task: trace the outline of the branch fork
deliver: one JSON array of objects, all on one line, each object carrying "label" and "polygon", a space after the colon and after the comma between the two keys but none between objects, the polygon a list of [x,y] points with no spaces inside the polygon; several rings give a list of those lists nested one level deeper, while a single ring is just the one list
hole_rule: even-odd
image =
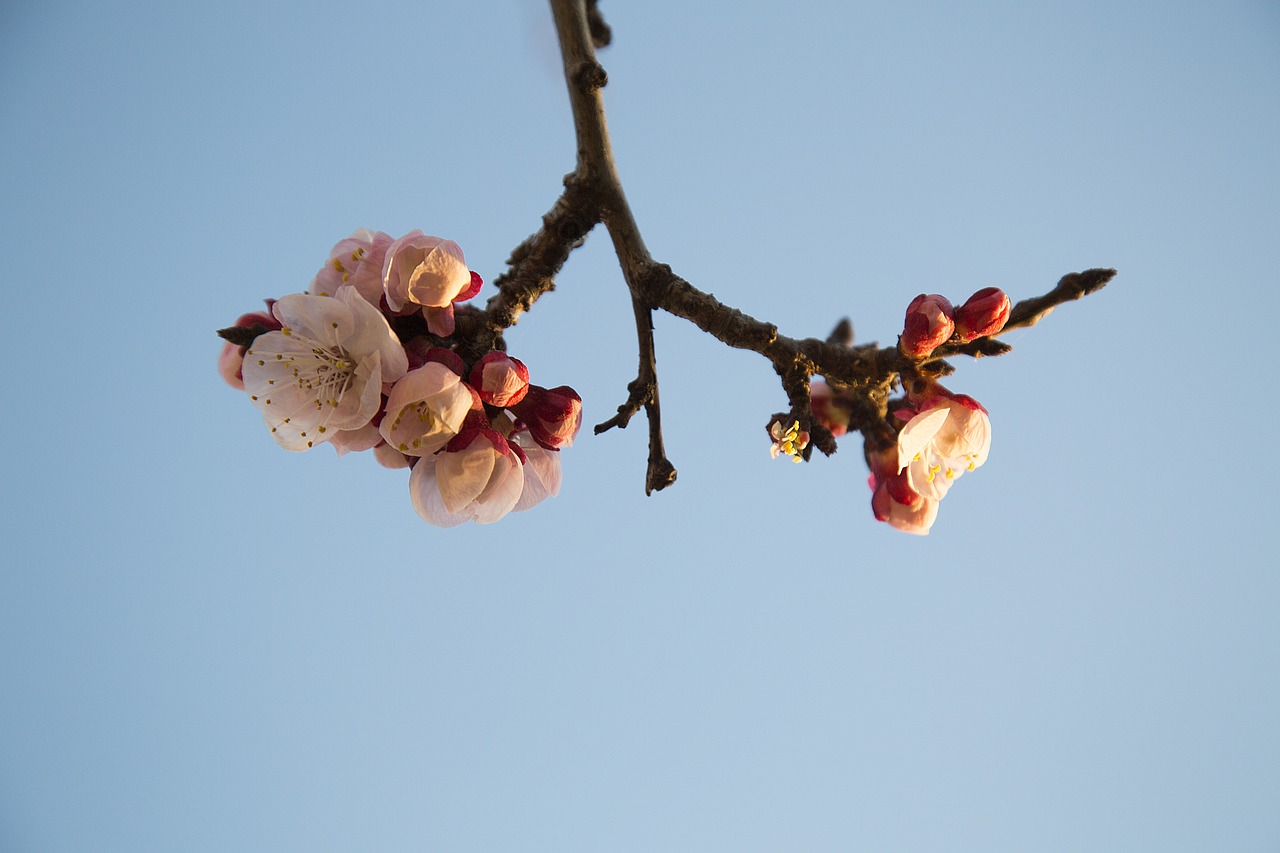
[{"label": "branch fork", "polygon": [[[827,339],[783,337],[775,325],[758,320],[702,291],[651,257],[626,199],[612,153],[600,91],[609,80],[594,51],[610,43],[611,33],[593,0],[550,0],[560,46],[577,141],[577,164],[564,180],[564,191],[543,218],[542,227],[512,251],[506,272],[494,281],[498,289],[476,321],[482,333],[474,335],[471,359],[502,345],[502,333],[554,287],[556,275],[597,224],[603,224],[610,235],[633,305],[639,360],[637,374],[615,416],[594,427],[597,434],[625,426],[643,407],[649,423],[649,456],[645,483],[646,495],[674,483],[677,474],[663,447],[652,311],[659,309],[687,320],[728,346],[756,352],[768,359],[779,376],[791,409],[770,419],[798,423],[811,437],[802,457],[807,461],[815,447],[828,456],[836,450],[835,437],[814,417],[810,404],[810,377],[820,375],[853,399],[849,429],[862,432],[869,447],[886,447],[893,441],[894,429],[888,420],[889,397],[898,384],[938,378],[955,370],[945,358],[960,354],[975,358],[1006,354],[1012,347],[992,337],[941,345],[923,362],[907,359],[896,347],[853,346],[853,326],[843,319]],[[1066,275],[1045,295],[1023,300],[1014,305],[1003,331],[1033,326],[1059,305],[1098,291],[1117,273],[1111,269],[1092,269]]]}]

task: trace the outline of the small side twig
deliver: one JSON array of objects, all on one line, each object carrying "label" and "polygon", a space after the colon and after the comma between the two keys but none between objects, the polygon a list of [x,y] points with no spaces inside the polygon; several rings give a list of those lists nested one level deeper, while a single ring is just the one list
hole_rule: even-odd
[{"label": "small side twig", "polygon": [[1070,273],[1063,276],[1053,290],[1042,296],[1021,300],[1014,307],[1004,328],[1005,331],[1033,326],[1050,313],[1055,307],[1066,302],[1076,300],[1099,290],[1112,280],[1117,273],[1116,269],[1104,268],[1095,268],[1076,273]]}]

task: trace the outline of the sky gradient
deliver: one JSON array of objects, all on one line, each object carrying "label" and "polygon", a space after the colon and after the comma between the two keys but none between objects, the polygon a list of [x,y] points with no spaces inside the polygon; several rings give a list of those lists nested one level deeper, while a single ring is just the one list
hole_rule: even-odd
[{"label": "sky gradient", "polygon": [[8,237],[8,371],[0,616],[0,849],[19,851],[846,851],[1274,851],[1280,843],[1280,597],[1269,432],[1278,410],[1268,386],[1280,226],[1280,8],[1270,2],[804,3],[601,4],[614,33],[604,99],[621,177],[650,251],[698,287],[796,337],[822,336],[848,315],[860,341],[893,341],[912,296],[1001,286],[1015,299],[1045,293],[1067,271],[1117,267],[1109,288],[1009,337],[1011,355],[958,364],[949,386],[986,404],[995,436],[989,463],[951,490],[929,538],[908,537],[873,521],[859,443],[803,467],[769,460],[765,422],[786,400],[763,358],[729,350],[674,316],[655,318],[665,435],[679,482],[645,498],[646,427],[589,435],[625,398],[636,362],[629,297],[601,229],[506,340],[540,385],[570,384],[583,395],[587,429],[565,454],[561,496],[495,525],[434,530],[413,513],[403,473],[325,448],[293,455],[274,445],[251,403],[218,380],[214,331],[269,298],[305,289],[333,244],[359,227],[448,236],[488,282],[555,200],[576,151],[549,11],[540,3],[203,4],[50,2],[0,6],[0,220]]}]

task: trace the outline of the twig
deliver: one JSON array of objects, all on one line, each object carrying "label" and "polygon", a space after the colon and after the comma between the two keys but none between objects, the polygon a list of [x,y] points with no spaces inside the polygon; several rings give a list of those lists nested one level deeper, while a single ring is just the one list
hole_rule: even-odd
[{"label": "twig", "polygon": [[[499,280],[500,292],[487,309],[496,336],[552,284],[553,277],[575,243],[601,221],[609,232],[632,299],[636,320],[640,367],[616,416],[595,427],[598,434],[616,426],[622,429],[643,405],[650,424],[650,453],[645,492],[655,491],[675,480],[675,471],[663,450],[651,311],[659,308],[687,320],[730,347],[755,351],[771,361],[791,404],[791,416],[802,423],[824,452],[835,448],[813,417],[809,404],[809,377],[820,373],[853,397],[850,426],[879,444],[892,440],[893,428],[887,421],[888,398],[899,379],[915,384],[954,370],[944,357],[960,354],[976,357],[1004,354],[1010,346],[992,337],[939,347],[925,365],[905,358],[896,347],[852,346],[852,329],[841,324],[828,339],[783,337],[774,324],[757,320],[698,289],[650,256],[625,196],[613,159],[600,91],[608,77],[595,58],[595,48],[607,43],[608,31],[593,0],[550,0],[560,45],[577,141],[577,167],[566,181],[566,191],[540,231],[513,253],[511,272]],[[1115,270],[1095,269],[1066,275],[1049,294],[1018,302],[1005,330],[1032,326],[1058,305],[1097,291],[1115,275]],[[546,236],[553,219],[567,222],[568,241]],[[546,260],[524,266],[535,255]]]}]

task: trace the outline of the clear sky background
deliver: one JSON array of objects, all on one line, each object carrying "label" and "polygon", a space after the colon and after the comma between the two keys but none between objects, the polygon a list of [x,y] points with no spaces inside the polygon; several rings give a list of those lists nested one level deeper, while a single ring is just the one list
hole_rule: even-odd
[{"label": "clear sky background", "polygon": [[846,314],[863,340],[893,341],[908,301],[922,290],[963,298],[993,283],[1018,298],[1045,293],[1063,273],[1102,265],[1121,270],[1111,287],[1009,338],[1010,356],[963,363],[949,384],[987,404],[995,432],[990,462],[951,491],[929,538],[908,537],[873,521],[859,444],[803,467],[769,460],[764,424],[786,401],[768,364],[659,314],[657,336],[668,451],[681,473],[672,490],[644,497],[645,426],[590,436],[624,398],[636,361],[629,301],[605,234],[597,231],[507,340],[541,385],[571,384],[583,394],[588,429],[565,455],[561,497],[492,526],[434,530],[413,513],[405,477],[364,457],[279,450],[249,402],[218,379],[214,331],[267,298],[305,289],[333,243],[360,227],[452,237],[487,281],[553,203],[576,150],[549,12],[541,2],[186,3],[11,1],[0,6],[0,224],[5,235],[4,554],[0,582],[0,849],[7,851],[1184,851],[1280,849],[1280,552],[1275,543],[1274,332],[1280,252],[1280,8],[1273,2],[602,3],[614,33],[605,100],[622,178],[651,251],[699,287],[795,336],[823,336]]}]

